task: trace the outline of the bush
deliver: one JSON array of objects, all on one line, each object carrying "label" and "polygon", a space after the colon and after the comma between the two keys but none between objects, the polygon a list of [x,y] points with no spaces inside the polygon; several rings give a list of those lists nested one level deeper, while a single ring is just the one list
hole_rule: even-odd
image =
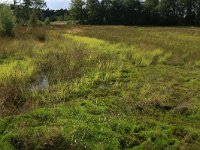
[{"label": "bush", "polygon": [[38,25],[39,24],[39,20],[37,15],[36,12],[32,12],[32,15],[31,13],[30,18],[28,22],[29,26],[34,27]]},{"label": "bush", "polygon": [[25,84],[24,84],[20,81],[14,80],[16,79],[11,79],[11,81],[9,81],[3,84],[0,84],[0,109],[1,107],[0,113],[0,117],[8,115],[10,115],[19,111],[22,109],[26,102],[26,96],[29,95],[29,94],[26,87],[25,88]]},{"label": "bush", "polygon": [[14,34],[15,23],[13,14],[9,6],[5,5],[6,4],[1,4],[0,7],[0,34],[3,35],[7,35],[9,36]]},{"label": "bush", "polygon": [[44,21],[45,26],[46,25],[50,25],[50,20],[48,16]]}]

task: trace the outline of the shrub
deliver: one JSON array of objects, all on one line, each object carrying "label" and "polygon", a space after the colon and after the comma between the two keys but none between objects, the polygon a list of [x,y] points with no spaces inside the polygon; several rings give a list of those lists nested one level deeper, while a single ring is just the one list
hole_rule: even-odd
[{"label": "shrub", "polygon": [[44,21],[45,26],[46,25],[50,25],[50,20],[48,16]]},{"label": "shrub", "polygon": [[9,6],[8,6],[4,4],[3,4],[1,5],[0,6],[0,33],[1,35],[5,35],[9,36],[14,34],[14,31],[15,23],[13,14]]},{"label": "shrub", "polygon": [[38,25],[39,24],[39,20],[37,14],[35,12],[31,12],[33,13],[30,15],[30,18],[28,22],[29,26],[34,27]]},{"label": "shrub", "polygon": [[12,114],[17,112],[15,111],[20,111],[23,107],[26,102],[26,95],[27,89],[24,84],[19,81],[13,79],[10,81],[0,85],[0,105],[1,109],[0,112],[0,117],[3,116],[7,115],[11,115]]}]

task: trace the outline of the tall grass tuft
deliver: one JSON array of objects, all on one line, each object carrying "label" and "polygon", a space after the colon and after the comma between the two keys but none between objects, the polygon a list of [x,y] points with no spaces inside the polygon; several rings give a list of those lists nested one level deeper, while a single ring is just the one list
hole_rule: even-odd
[{"label": "tall grass tuft", "polygon": [[26,84],[22,81],[14,79],[10,79],[10,80],[4,83],[1,83],[0,88],[0,105],[1,109],[0,112],[0,116],[11,115],[15,113],[21,112],[22,111],[24,106],[27,101],[28,94],[30,98],[30,93],[27,91],[29,91]]}]

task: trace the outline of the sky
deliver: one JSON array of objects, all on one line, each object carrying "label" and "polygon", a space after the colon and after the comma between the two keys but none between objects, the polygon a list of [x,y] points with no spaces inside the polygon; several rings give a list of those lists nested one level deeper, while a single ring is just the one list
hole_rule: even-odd
[{"label": "sky", "polygon": [[69,7],[70,0],[46,0],[47,6],[48,8],[53,9],[59,9],[64,8],[65,9]]},{"label": "sky", "polygon": [[[70,1],[71,0],[45,0],[47,4],[47,8],[52,9],[61,9],[61,8],[65,9],[69,7]],[[13,0],[0,0],[0,2],[11,2],[12,4]]]}]

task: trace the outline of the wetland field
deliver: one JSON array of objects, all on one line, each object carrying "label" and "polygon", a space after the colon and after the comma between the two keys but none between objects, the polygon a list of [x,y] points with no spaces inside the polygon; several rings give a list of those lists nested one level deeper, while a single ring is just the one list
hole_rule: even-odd
[{"label": "wetland field", "polygon": [[0,150],[7,150],[66,150],[114,150],[123,149],[166,150],[200,150],[200,28],[190,27],[146,27],[110,26],[55,25],[44,27],[16,27],[17,34],[13,37],[0,37]]}]

